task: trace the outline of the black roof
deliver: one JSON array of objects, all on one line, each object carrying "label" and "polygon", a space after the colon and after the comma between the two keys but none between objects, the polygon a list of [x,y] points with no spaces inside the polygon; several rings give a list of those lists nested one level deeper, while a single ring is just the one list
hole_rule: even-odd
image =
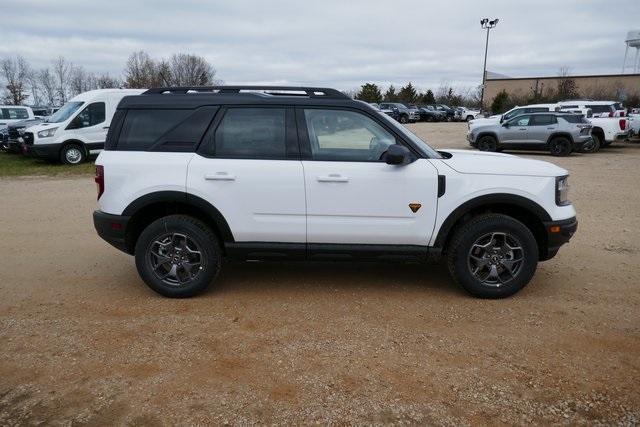
[{"label": "black roof", "polygon": [[190,109],[208,105],[301,105],[338,106],[360,106],[364,108],[371,108],[368,104],[354,100],[336,89],[313,87],[272,86],[197,86],[195,87],[166,87],[150,89],[140,95],[128,96],[123,98],[117,108],[179,108]]}]

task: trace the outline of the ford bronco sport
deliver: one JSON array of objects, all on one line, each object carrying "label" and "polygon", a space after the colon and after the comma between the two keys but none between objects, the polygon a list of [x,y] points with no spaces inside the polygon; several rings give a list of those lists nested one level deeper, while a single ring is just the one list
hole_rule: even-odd
[{"label": "ford bronco sport", "polygon": [[453,150],[438,152],[388,116],[333,89],[241,86],[154,88],[141,95],[124,97],[116,109],[103,152],[97,158],[96,174],[99,208],[93,215],[97,233],[113,246],[133,255],[141,278],[154,290],[168,297],[187,297],[203,291],[218,275],[224,258],[244,260],[365,260],[423,262],[445,259],[453,279],[474,296],[493,298],[509,296],[522,288],[533,278],[538,262],[552,258],[577,229],[575,211],[568,199],[567,171],[549,163],[502,154]]}]

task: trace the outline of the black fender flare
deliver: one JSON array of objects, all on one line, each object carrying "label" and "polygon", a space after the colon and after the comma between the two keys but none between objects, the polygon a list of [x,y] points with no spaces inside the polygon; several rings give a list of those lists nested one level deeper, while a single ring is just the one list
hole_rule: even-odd
[{"label": "black fender flare", "polygon": [[159,191],[144,195],[133,201],[125,208],[122,214],[124,216],[132,216],[137,212],[147,206],[158,203],[179,203],[192,206],[200,210],[213,220],[217,227],[224,242],[234,242],[233,235],[227,221],[217,208],[207,201],[197,196],[185,192],[175,191]]},{"label": "black fender flare", "polygon": [[550,135],[547,140],[547,145],[549,145],[552,140],[557,137],[563,137],[567,138],[570,142],[572,145],[574,142],[573,138],[570,133],[564,132],[555,132]]},{"label": "black fender flare", "polygon": [[466,202],[454,209],[445,220],[438,231],[436,239],[433,246],[437,248],[443,248],[451,230],[458,220],[473,210],[483,206],[500,205],[509,205],[524,209],[530,212],[543,222],[547,221],[551,221],[551,217],[545,209],[537,203],[525,197],[513,194],[505,193],[495,193],[476,197]]}]

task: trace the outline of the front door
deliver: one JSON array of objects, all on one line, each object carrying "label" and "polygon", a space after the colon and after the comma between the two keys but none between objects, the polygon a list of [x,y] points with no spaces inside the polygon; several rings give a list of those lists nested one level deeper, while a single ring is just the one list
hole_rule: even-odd
[{"label": "front door", "polygon": [[507,122],[508,126],[503,126],[500,131],[500,141],[504,144],[516,144],[527,143],[529,139],[528,133],[530,117],[529,115],[521,115]]},{"label": "front door", "polygon": [[82,110],[75,117],[69,124],[67,129],[72,130],[74,137],[84,142],[86,146],[90,151],[103,149],[108,129],[106,122],[106,106],[105,102],[94,102],[89,104]]},{"label": "front door", "polygon": [[389,146],[401,142],[392,132],[371,116],[356,110],[340,109],[302,108],[296,111],[302,150],[306,157],[303,161],[306,195],[307,221],[307,243],[360,244],[427,245],[433,230],[436,212],[438,174],[434,166],[426,159],[418,159],[406,165],[388,165],[381,159]]}]

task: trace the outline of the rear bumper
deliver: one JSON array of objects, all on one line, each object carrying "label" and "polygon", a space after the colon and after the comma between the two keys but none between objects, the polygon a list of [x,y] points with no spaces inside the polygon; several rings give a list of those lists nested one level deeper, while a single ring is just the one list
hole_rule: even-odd
[{"label": "rear bumper", "polygon": [[97,210],[93,214],[94,227],[101,238],[113,246],[122,251],[131,254],[132,252],[128,246],[126,240],[126,232],[130,217],[110,214]]},{"label": "rear bumper", "polygon": [[563,220],[544,222],[547,240],[547,247],[541,251],[541,260],[547,260],[553,258],[557,253],[560,247],[570,240],[577,230],[578,222],[576,217]]}]

